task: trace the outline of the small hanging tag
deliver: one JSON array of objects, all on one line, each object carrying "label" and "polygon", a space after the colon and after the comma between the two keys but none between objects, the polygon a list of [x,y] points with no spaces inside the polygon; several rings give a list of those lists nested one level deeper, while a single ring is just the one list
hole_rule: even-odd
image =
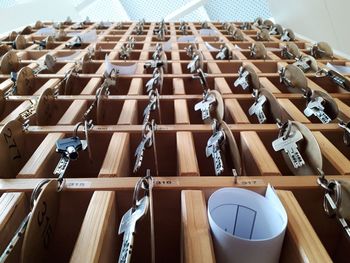
[{"label": "small hanging tag", "polygon": [[77,35],[80,37],[82,43],[91,43],[96,41],[97,39],[97,34],[95,29],[90,31],[89,31],[85,33]]},{"label": "small hanging tag", "polygon": [[56,34],[56,29],[52,27],[48,27],[46,28],[42,28],[35,32],[34,35],[39,36],[55,36]]},{"label": "small hanging tag", "polygon": [[20,121],[16,120],[12,120],[4,125],[0,130],[0,147],[1,151],[0,160],[0,167],[2,178],[14,178],[20,170],[24,163],[23,155],[24,153],[24,138],[23,125]]},{"label": "small hanging tag", "polygon": [[116,74],[121,75],[131,75],[135,74],[137,68],[137,64],[136,63],[126,66],[117,65],[113,65],[109,60],[107,54],[105,57],[105,71],[108,76],[113,72]]},{"label": "small hanging tag", "polygon": [[22,263],[37,262],[50,262],[50,247],[52,244],[56,223],[58,215],[59,201],[58,182],[55,180],[50,180],[42,189],[34,204],[31,217],[28,223],[23,242],[21,260]]},{"label": "small hanging tag", "polygon": [[212,51],[217,52],[221,50],[219,49],[214,47],[207,42],[205,42],[205,44],[209,51]]}]

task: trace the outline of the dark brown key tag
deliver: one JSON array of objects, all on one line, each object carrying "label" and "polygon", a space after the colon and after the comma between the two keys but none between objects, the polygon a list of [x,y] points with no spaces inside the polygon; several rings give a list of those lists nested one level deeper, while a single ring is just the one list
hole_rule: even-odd
[{"label": "dark brown key tag", "polygon": [[9,45],[4,44],[0,44],[0,57],[1,57],[7,53],[11,48]]},{"label": "dark brown key tag", "polygon": [[17,72],[19,68],[19,58],[14,50],[10,50],[1,58],[0,69],[2,74],[9,74],[12,72]]},{"label": "dark brown key tag", "polygon": [[330,45],[326,42],[319,42],[312,46],[312,47],[310,51],[311,54],[314,58],[319,59],[333,59],[334,54],[333,51],[333,50]]},{"label": "dark brown key tag", "polygon": [[254,42],[250,48],[250,56],[255,59],[264,59],[264,61],[267,57],[267,51],[264,44],[260,42],[256,42],[255,44]]},{"label": "dark brown key tag", "polygon": [[36,108],[36,113],[37,125],[41,126],[48,125],[49,125],[49,122],[53,115],[56,110],[56,113],[58,109],[55,105],[54,102],[55,98],[53,89],[49,87],[49,88],[45,89],[39,97],[38,102]]},{"label": "dark brown key tag", "polygon": [[16,83],[17,87],[16,90],[17,94],[15,95],[32,95],[34,91],[33,92],[34,76],[33,70],[30,67],[26,66],[19,70]]},{"label": "dark brown key tag", "polygon": [[223,130],[225,134],[226,144],[225,144],[228,149],[230,154],[231,160],[227,160],[227,158],[226,157],[226,162],[231,162],[233,163],[233,167],[236,171],[237,175],[240,176],[242,175],[242,164],[241,157],[237,143],[231,131],[226,122],[222,121],[220,124],[220,126]]},{"label": "dark brown key tag", "polygon": [[260,88],[260,83],[259,78],[256,72],[252,66],[248,64],[240,67],[239,72],[238,70],[239,75],[238,79],[234,82],[234,86],[236,87],[240,86],[244,90],[248,89],[251,94],[254,90],[259,90]]},{"label": "dark brown key tag", "polygon": [[295,59],[301,57],[302,54],[301,53],[297,45],[293,42],[287,42],[286,45],[282,46],[282,49],[281,54],[283,58],[290,59]]},{"label": "dark brown key tag", "polygon": [[2,116],[3,112],[4,114],[6,100],[4,95],[4,91],[2,90],[0,90],[0,116]]},{"label": "dark brown key tag", "polygon": [[12,120],[4,125],[0,130],[0,162],[1,178],[14,178],[20,170],[24,164],[24,160],[23,156],[24,152],[24,136],[23,125],[20,121],[16,120]]},{"label": "dark brown key tag", "polygon": [[[223,99],[221,95],[218,91],[214,90],[210,90],[209,93],[209,94],[214,96],[216,101],[213,106],[214,107],[210,107],[210,116],[211,116],[220,122],[223,120],[224,116],[224,104]],[[209,122],[211,123],[212,121],[210,120]],[[210,117],[209,119],[211,119]]]},{"label": "dark brown key tag", "polygon": [[350,221],[350,182],[345,180],[339,180],[339,181],[341,185],[341,198],[340,205],[338,209],[340,215],[345,219],[349,221]]},{"label": "dark brown key tag", "polygon": [[31,217],[30,217],[24,237],[21,254],[21,263],[38,262],[50,262],[50,247],[52,244],[56,223],[59,207],[59,202],[58,181],[52,180],[43,186],[38,196],[34,201]]},{"label": "dark brown key tag", "polygon": [[280,81],[281,83],[285,84],[290,92],[300,92],[300,90],[308,88],[308,84],[307,79],[303,71],[298,67],[292,64],[290,64],[283,68],[279,71]]}]

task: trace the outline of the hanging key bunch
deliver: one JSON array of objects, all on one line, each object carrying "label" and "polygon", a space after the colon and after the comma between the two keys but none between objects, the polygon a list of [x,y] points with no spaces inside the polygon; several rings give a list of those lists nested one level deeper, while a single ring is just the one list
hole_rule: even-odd
[{"label": "hanging key bunch", "polygon": [[[147,214],[152,213],[152,209],[153,209],[151,201],[152,195],[152,189],[153,185],[152,178],[148,169],[146,176],[139,179],[136,184],[134,190],[132,203],[132,207],[124,214],[120,222],[118,233],[119,235],[123,234],[123,239],[119,256],[118,263],[130,263],[132,255],[134,246],[134,237],[136,233],[136,229],[139,223]],[[151,219],[151,225],[152,223],[152,217]],[[154,246],[154,244],[151,245]]]}]

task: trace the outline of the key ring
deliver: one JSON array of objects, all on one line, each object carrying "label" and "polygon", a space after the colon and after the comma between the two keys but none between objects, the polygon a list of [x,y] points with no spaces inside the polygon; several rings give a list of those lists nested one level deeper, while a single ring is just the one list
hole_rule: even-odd
[{"label": "key ring", "polygon": [[328,76],[328,72],[327,70],[323,68],[324,69],[318,69],[320,70],[316,71],[315,76],[319,78],[321,77],[325,77]]},{"label": "key ring", "polygon": [[132,212],[134,212],[139,204],[139,200],[141,190],[144,190],[144,196],[148,196],[149,190],[149,185],[148,180],[150,176],[149,174],[149,170],[147,170],[147,172],[146,176],[139,179],[136,184],[134,190],[133,195],[132,208]]},{"label": "key ring", "polygon": [[279,71],[280,81],[280,83],[284,83],[285,84],[289,87],[292,87],[292,83],[291,80],[289,80],[286,76],[286,67],[282,67]]},{"label": "key ring", "polygon": [[[323,203],[324,210],[328,216],[332,217],[332,216],[336,215],[340,206],[341,202],[342,194],[341,185],[338,181],[334,180],[330,180],[328,183],[328,190],[326,190],[326,191],[332,199],[334,203],[335,207],[332,206],[332,205],[327,198],[325,194],[324,198]],[[334,200],[333,198],[332,196],[334,196]]]},{"label": "key ring", "polygon": [[30,211],[34,208],[35,202],[40,194],[41,191],[45,184],[49,183],[52,180],[48,179],[47,179],[40,181],[36,186],[33,191],[30,199]]}]

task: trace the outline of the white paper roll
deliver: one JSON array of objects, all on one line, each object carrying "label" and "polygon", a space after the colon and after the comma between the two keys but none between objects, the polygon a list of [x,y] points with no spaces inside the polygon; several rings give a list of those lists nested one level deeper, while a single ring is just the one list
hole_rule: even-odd
[{"label": "white paper roll", "polygon": [[208,214],[210,227],[212,232],[216,258],[218,263],[242,263],[249,262],[270,263],[279,262],[280,254],[287,225],[287,215],[283,206],[272,188],[268,186],[265,197],[248,190],[237,188],[223,188],[213,193],[209,199],[208,204]]}]

